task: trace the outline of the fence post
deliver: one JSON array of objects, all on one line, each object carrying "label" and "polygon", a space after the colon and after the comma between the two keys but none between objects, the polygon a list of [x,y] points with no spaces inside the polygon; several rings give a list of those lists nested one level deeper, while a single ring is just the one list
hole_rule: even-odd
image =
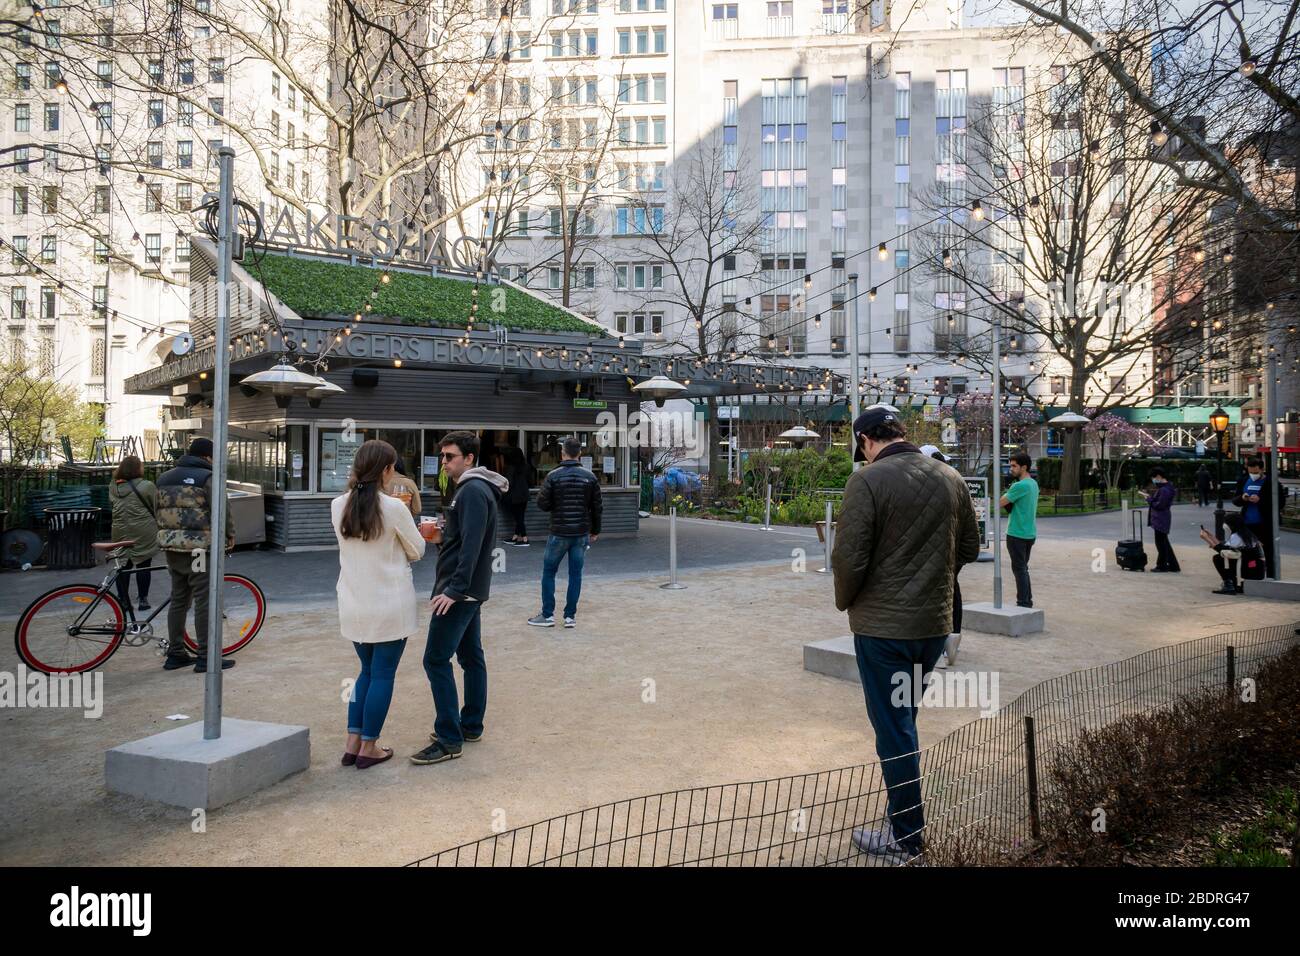
[{"label": "fence post", "polygon": [[1236,687],[1235,654],[1235,647],[1229,644],[1226,648],[1226,662],[1227,688],[1230,693],[1235,692]]},{"label": "fence post", "polygon": [[1038,774],[1037,776],[1036,742],[1033,716],[1025,715],[1025,736],[1026,756],[1031,832],[1033,839],[1037,840],[1041,839]]},{"label": "fence post", "polygon": [[760,530],[772,530],[771,523],[771,511],[772,489],[770,479],[766,485],[764,522]]}]

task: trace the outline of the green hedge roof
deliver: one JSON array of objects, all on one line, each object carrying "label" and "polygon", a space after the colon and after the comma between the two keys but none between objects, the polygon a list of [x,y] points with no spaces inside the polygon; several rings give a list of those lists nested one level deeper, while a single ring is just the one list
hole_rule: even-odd
[{"label": "green hedge roof", "polygon": [[[473,298],[471,282],[391,270],[391,282],[380,286],[377,299],[368,300],[379,271],[370,267],[268,254],[258,263],[250,257],[242,264],[250,276],[261,282],[289,308],[304,318],[349,318],[369,300],[372,306],[370,317],[396,319],[411,325],[465,329]],[[505,286],[505,309],[499,313],[490,310],[497,287],[480,285],[479,315],[515,331],[529,331],[594,333],[598,328],[538,298]]]}]

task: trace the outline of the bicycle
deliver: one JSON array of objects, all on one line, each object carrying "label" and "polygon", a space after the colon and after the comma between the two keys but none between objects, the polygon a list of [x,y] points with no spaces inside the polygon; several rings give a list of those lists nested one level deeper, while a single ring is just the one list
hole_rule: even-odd
[{"label": "bicycle", "polygon": [[[155,636],[152,621],[170,605],[170,597],[154,608],[147,618],[137,619],[129,600],[124,608],[113,588],[121,576],[136,574],[145,568],[121,569],[132,541],[94,543],[114,565],[99,587],[89,584],[74,584],[53,588],[32,601],[19,618],[15,630],[15,643],[19,656],[29,667],[47,673],[78,673],[92,671],[106,662],[122,644],[141,647],[156,639],[160,654],[167,654],[170,642],[165,633]],[[231,655],[245,647],[257,636],[265,618],[266,600],[261,588],[245,575],[224,574],[222,655]],[[193,654],[199,647],[186,628],[182,640]],[[109,612],[102,620],[91,623],[101,605]]]}]

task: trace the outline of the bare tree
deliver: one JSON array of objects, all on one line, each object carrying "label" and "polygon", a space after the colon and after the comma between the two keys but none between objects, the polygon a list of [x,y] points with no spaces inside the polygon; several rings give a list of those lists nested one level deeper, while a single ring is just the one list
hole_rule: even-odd
[{"label": "bare tree", "polygon": [[[761,346],[750,298],[742,298],[739,292],[761,276],[765,220],[742,160],[737,168],[729,168],[729,155],[719,136],[698,144],[692,153],[675,164],[671,174],[670,205],[664,205],[662,192],[640,191],[628,202],[629,229],[639,234],[638,258],[663,265],[661,288],[646,291],[645,306],[670,306],[684,321],[664,329],[664,347],[690,357],[690,365],[727,364],[746,353],[759,353]],[[722,456],[716,441],[709,442],[709,471],[714,478],[722,473]],[[709,422],[717,422],[717,396],[708,395]]]},{"label": "bare tree", "polygon": [[[964,341],[966,316],[972,309],[988,319],[999,317],[1006,331],[1002,350],[1047,352],[1065,379],[1068,410],[1102,412],[1144,392],[1155,378],[1151,351],[1162,326],[1150,319],[1189,299],[1199,299],[1204,318],[1207,257],[1198,240],[1209,190],[1179,182],[1160,165],[1143,161],[1149,148],[1146,132],[1133,117],[1138,110],[1097,64],[1086,61],[1068,69],[1058,68],[1050,83],[1006,92],[974,120],[966,147],[955,139],[947,143],[951,162],[965,174],[940,183],[925,202],[944,217],[921,238],[922,257],[937,285],[936,305],[949,314],[936,321],[954,332],[946,346],[990,370],[987,335]],[[1067,431],[1060,491],[1077,492],[1081,433]],[[1046,361],[1025,382],[1007,382],[1007,393],[1029,396],[1033,381],[1054,372]]]}]

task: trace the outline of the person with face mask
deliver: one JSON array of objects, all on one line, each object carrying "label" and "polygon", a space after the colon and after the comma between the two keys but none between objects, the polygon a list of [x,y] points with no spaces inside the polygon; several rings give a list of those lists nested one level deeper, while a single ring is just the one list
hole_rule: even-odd
[{"label": "person with face mask", "polygon": [[1169,540],[1169,534],[1171,527],[1171,506],[1176,497],[1176,490],[1170,482],[1164,469],[1160,467],[1151,468],[1149,476],[1155,489],[1150,493],[1143,493],[1148,505],[1148,524],[1153,530],[1158,556],[1153,572],[1179,573],[1181,568]]},{"label": "person with face mask", "polygon": [[1266,566],[1272,568],[1274,564],[1271,495],[1270,483],[1264,471],[1263,458],[1253,455],[1246,462],[1247,472],[1240,486],[1240,492],[1233,502],[1241,508],[1242,518],[1247,528],[1258,540],[1263,549]]}]

